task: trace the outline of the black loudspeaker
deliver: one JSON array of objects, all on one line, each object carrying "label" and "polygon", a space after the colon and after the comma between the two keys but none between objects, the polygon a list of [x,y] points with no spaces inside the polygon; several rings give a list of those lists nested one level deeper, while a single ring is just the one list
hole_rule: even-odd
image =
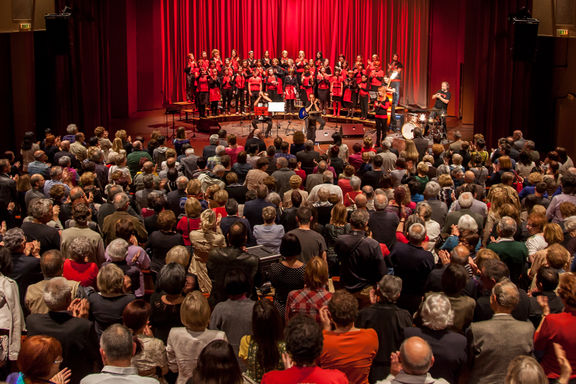
[{"label": "black loudspeaker", "polygon": [[70,45],[69,36],[69,28],[70,14],[49,14],[45,16],[46,27],[48,42],[54,53],[60,55],[68,54]]},{"label": "black loudspeaker", "polygon": [[197,124],[197,130],[200,132],[204,132],[208,133],[213,134],[217,133],[221,128],[220,124],[217,122],[210,119],[200,119]]},{"label": "black loudspeaker", "polygon": [[12,18],[13,22],[24,21],[32,20],[34,16],[34,0],[12,0]]},{"label": "black loudspeaker", "polygon": [[539,20],[531,18],[512,18],[513,36],[513,41],[512,52],[514,60],[525,61],[533,60],[536,50],[536,45],[538,32]]}]

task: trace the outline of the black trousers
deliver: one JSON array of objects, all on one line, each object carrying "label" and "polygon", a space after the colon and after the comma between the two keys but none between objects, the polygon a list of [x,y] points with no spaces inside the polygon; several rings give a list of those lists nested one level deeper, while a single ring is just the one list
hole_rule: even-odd
[{"label": "black trousers", "polygon": [[285,101],[285,110],[287,113],[291,113],[294,112],[295,108],[294,104],[295,100],[291,99],[289,99]]},{"label": "black trousers", "polygon": [[236,103],[236,111],[238,112],[242,112],[244,111],[245,97],[245,89],[238,89],[235,97]]},{"label": "black trousers", "polygon": [[360,99],[361,117],[363,118],[367,118],[368,114],[368,107],[369,99],[369,95],[365,95],[367,96],[361,96],[359,97]]},{"label": "black trousers", "polygon": [[230,111],[231,102],[232,100],[233,91],[230,87],[230,89],[223,89],[222,92],[222,96],[223,106],[225,111],[228,112]]},{"label": "black trousers", "polygon": [[375,118],[376,136],[376,146],[380,146],[381,143],[381,139],[386,136],[387,130],[387,118]]},{"label": "black trousers", "polygon": [[320,124],[319,130],[323,130],[326,123],[326,121],[320,116],[310,116],[305,120],[306,134],[307,139],[310,140],[315,141],[316,137],[316,132],[317,126],[316,128],[317,123]]},{"label": "black trousers", "polygon": [[261,123],[266,123],[267,127],[265,131],[265,135],[266,137],[270,136],[272,128],[272,119],[269,117],[263,117],[263,119],[261,120],[257,118],[253,119],[251,124],[254,129],[258,129],[259,128],[258,124]]}]

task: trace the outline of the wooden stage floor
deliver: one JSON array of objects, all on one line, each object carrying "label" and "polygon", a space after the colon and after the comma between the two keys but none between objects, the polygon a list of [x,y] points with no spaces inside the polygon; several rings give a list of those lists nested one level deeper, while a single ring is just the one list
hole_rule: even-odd
[{"label": "wooden stage floor", "polygon": [[[168,137],[172,136],[173,116],[175,129],[181,126],[186,127],[187,135],[196,153],[202,153],[202,149],[209,143],[209,133],[196,131],[196,120],[185,121],[185,114],[165,115],[164,109],[143,112],[139,112],[129,119],[113,119],[108,127],[112,137],[117,130],[125,129],[133,139],[137,136],[142,136],[147,141],[155,130]],[[298,119],[296,114],[288,114],[284,116],[273,117],[273,125],[272,136],[265,140],[267,145],[272,145],[273,141],[277,134],[288,142],[292,143],[291,134],[294,130],[303,130],[305,121]],[[236,133],[240,145],[244,145],[247,136],[252,128],[251,123],[253,116],[245,115],[225,115],[219,120],[228,120],[220,122],[221,127],[229,133]],[[358,118],[348,119],[336,119],[328,115],[324,117],[327,122],[325,127],[327,131],[325,135],[327,137],[341,125],[352,125],[360,127],[364,126],[365,133],[372,134],[375,139],[374,120],[363,121]],[[472,126],[461,124],[461,121],[454,117],[447,117],[447,135],[449,140],[453,140],[453,133],[459,129],[464,140],[471,140],[474,130]],[[351,147],[354,143],[362,141],[362,137],[352,137],[342,140]],[[328,144],[320,144],[320,148],[327,149]]]}]

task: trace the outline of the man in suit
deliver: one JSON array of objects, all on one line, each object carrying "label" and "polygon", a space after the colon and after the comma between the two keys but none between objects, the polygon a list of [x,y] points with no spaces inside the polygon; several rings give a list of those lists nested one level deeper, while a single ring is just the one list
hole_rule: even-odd
[{"label": "man in suit", "polygon": [[68,280],[62,277],[54,277],[46,282],[44,290],[44,301],[50,312],[43,314],[32,314],[27,317],[26,321],[28,336],[39,335],[46,335],[56,338],[62,345],[63,366],[72,368],[71,383],[79,383],[82,378],[88,374],[95,372],[98,368],[94,363],[99,361],[98,354],[98,342],[92,322],[88,320],[88,307],[81,301],[75,301],[74,305],[75,311],[69,313],[68,309],[71,303],[71,286]]},{"label": "man in suit", "polygon": [[257,198],[246,202],[244,208],[244,216],[250,224],[251,229],[256,225],[260,225],[264,223],[262,216],[262,209],[268,206],[273,206],[273,204],[268,202],[265,200],[268,194],[268,189],[266,185],[260,184],[256,186]]},{"label": "man in suit", "polygon": [[415,223],[408,228],[408,244],[397,242],[394,247],[390,256],[395,275],[401,278],[403,282],[402,293],[398,301],[398,306],[407,310],[412,313],[416,312],[424,294],[425,283],[429,274],[434,267],[434,256],[430,252],[423,249],[422,246],[426,236],[426,230],[423,224]]},{"label": "man in suit", "polygon": [[127,219],[133,223],[136,232],[135,234],[139,241],[140,242],[144,242],[148,239],[148,234],[142,222],[139,218],[135,217],[128,212],[130,205],[130,199],[126,193],[123,192],[115,194],[113,200],[113,205],[116,211],[103,219],[102,233],[106,244],[109,244],[112,240],[116,238],[116,234],[115,229],[117,221],[124,218]]},{"label": "man in suit", "polygon": [[437,222],[442,226],[443,226],[445,222],[448,209],[446,203],[438,199],[439,194],[441,189],[440,185],[434,181],[429,181],[426,185],[424,191],[424,197],[425,201],[429,204],[432,209],[432,214],[431,219]]},{"label": "man in suit", "polygon": [[298,162],[302,163],[301,164],[301,169],[305,171],[307,175],[311,174],[316,165],[320,160],[320,155],[318,151],[314,151],[314,142],[311,140],[307,140],[305,144],[305,150],[300,151],[296,154]]},{"label": "man in suit", "polygon": [[385,243],[390,251],[394,247],[396,240],[396,230],[399,223],[399,219],[397,215],[391,212],[386,212],[385,210],[388,205],[388,200],[385,194],[377,194],[374,199],[374,205],[375,211],[370,213],[370,218],[368,222],[368,227],[372,235],[372,237],[380,243]]},{"label": "man in suit", "polygon": [[176,181],[177,189],[168,193],[167,198],[168,207],[174,212],[177,218],[184,213],[184,207],[186,195],[186,189],[189,179],[185,176],[179,176]]},{"label": "man in suit", "polygon": [[450,212],[447,214],[445,223],[442,232],[449,235],[452,230],[452,225],[457,225],[460,218],[465,215],[470,215],[476,222],[478,226],[478,230],[481,231],[483,227],[484,221],[484,217],[477,213],[473,212],[470,208],[474,200],[472,193],[468,192],[464,192],[459,196],[458,201],[461,210]]},{"label": "man in suit", "polygon": [[[425,289],[426,292],[442,292],[442,277],[449,264],[457,264],[469,269],[468,262],[470,253],[469,248],[461,244],[455,247],[450,253],[450,263],[437,267],[431,271],[426,282]],[[469,275],[463,293],[468,296],[476,299],[481,284]]]},{"label": "man in suit", "polygon": [[468,335],[472,362],[471,373],[468,382],[472,384],[495,383],[500,383],[504,381],[509,363],[516,357],[522,355],[531,355],[533,350],[533,340],[534,326],[529,322],[515,320],[511,314],[519,301],[519,293],[515,284],[507,279],[495,284],[489,301],[494,312],[494,316],[489,320],[471,324]]}]

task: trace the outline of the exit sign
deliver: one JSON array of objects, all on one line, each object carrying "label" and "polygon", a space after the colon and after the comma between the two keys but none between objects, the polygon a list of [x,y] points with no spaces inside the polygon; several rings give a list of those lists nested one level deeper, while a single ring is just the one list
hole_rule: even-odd
[{"label": "exit sign", "polygon": [[557,31],[557,36],[569,36],[569,30],[564,28],[558,28]]},{"label": "exit sign", "polygon": [[19,26],[19,30],[22,31],[30,31],[32,28],[31,23],[20,23]]}]

